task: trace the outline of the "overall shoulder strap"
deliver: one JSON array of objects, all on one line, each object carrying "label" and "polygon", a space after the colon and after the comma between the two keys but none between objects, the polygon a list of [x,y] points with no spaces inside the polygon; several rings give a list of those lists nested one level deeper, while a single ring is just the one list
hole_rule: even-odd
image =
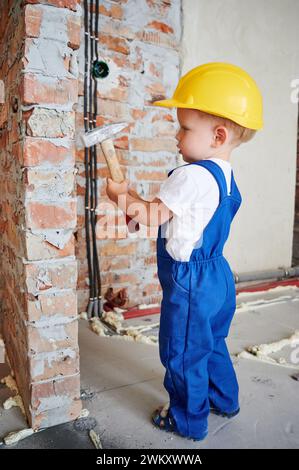
[{"label": "overall shoulder strap", "polygon": [[184,165],[180,165],[180,166],[173,169],[168,172],[168,177],[174,172],[172,171],[176,171],[175,170],[184,166],[188,166],[190,164],[182,164]]},{"label": "overall shoulder strap", "polygon": [[233,171],[232,173],[231,190],[231,194],[232,198],[236,199],[237,200],[241,203],[242,201],[242,197],[239,190],[237,185],[235,181]]},{"label": "overall shoulder strap", "polygon": [[220,201],[225,197],[228,195],[226,179],[222,169],[221,168],[218,164],[211,160],[201,160],[199,161],[190,163],[190,164],[194,164],[202,166],[206,168],[214,177],[215,178],[219,188],[220,194]]}]

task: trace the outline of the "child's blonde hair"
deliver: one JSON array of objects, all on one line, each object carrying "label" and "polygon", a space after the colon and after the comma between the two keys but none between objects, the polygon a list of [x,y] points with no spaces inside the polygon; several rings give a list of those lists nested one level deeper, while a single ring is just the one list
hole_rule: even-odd
[{"label": "child's blonde hair", "polygon": [[203,118],[209,119],[213,124],[221,124],[231,131],[233,135],[230,143],[235,147],[236,147],[243,143],[250,141],[255,135],[257,131],[256,130],[244,127],[229,119],[224,117],[214,115],[198,110],[197,110]]}]

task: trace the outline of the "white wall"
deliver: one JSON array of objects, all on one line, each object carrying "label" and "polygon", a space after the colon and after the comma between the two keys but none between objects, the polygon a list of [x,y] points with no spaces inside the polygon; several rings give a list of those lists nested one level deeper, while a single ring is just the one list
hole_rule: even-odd
[{"label": "white wall", "polygon": [[264,102],[264,127],[251,142],[244,144],[234,151],[231,161],[237,183],[243,198],[243,203],[232,224],[231,233],[224,252],[234,271],[241,272],[275,268],[281,266],[290,266],[292,249],[296,168],[297,117],[298,105],[291,102],[291,81],[299,76],[299,36],[298,32],[299,0],[183,0],[183,21],[182,74],[202,63],[214,61],[230,62],[242,67],[253,76],[262,91]]}]

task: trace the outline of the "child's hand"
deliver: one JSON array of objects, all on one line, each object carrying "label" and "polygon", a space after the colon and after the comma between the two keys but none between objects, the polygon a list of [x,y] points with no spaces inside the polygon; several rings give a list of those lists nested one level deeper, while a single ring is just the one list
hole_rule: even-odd
[{"label": "child's hand", "polygon": [[118,196],[122,194],[127,194],[128,190],[128,183],[125,179],[122,183],[118,183],[114,182],[111,178],[107,178],[107,183],[106,192],[109,198],[110,199],[117,204],[118,200]]}]

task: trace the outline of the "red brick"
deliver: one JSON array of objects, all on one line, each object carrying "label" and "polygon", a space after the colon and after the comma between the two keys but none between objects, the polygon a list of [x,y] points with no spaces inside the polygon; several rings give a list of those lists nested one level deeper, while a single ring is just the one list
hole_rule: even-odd
[{"label": "red brick", "polygon": [[[106,120],[109,116],[115,120],[127,120],[129,115],[129,113],[127,104],[126,104],[108,99],[98,99],[98,107],[101,113],[101,115],[106,117]],[[124,129],[122,132],[126,131]]]},{"label": "red brick", "polygon": [[152,22],[146,25],[146,27],[152,28],[162,32],[165,33],[174,33],[174,29],[165,23],[156,21],[152,21]]},{"label": "red brick", "polygon": [[[122,37],[131,40],[135,39],[136,35],[135,32],[130,26],[126,25],[126,23],[115,20],[111,18],[109,21],[107,21],[101,25],[101,32],[109,35],[112,36]],[[115,60],[114,56],[111,60]]]},{"label": "red brick", "polygon": [[111,241],[106,243],[101,244],[101,246],[100,250],[101,256],[109,256],[128,255],[132,255],[134,254],[137,247],[136,243],[131,242],[124,245],[125,244],[121,244]]},{"label": "red brick", "polygon": [[18,226],[10,220],[8,220],[6,224],[6,234],[9,241],[12,247],[14,247],[14,248],[16,252],[20,252],[22,244],[22,239],[20,235],[20,231]]},{"label": "red brick", "polygon": [[[143,296],[156,295],[159,291],[159,289],[157,283],[151,283],[142,286],[142,294]],[[161,291],[161,288],[160,289]]]},{"label": "red brick", "polygon": [[79,416],[82,409],[82,403],[80,399],[74,399],[69,406],[47,410],[40,413],[33,410],[31,410],[31,415],[29,421],[31,427],[35,430],[42,428],[51,427],[60,424],[68,422],[74,420]]},{"label": "red brick", "polygon": [[32,229],[53,228],[75,228],[76,224],[76,201],[66,201],[62,203],[56,205],[52,204],[44,204],[37,202],[32,201],[27,204],[26,211],[26,219],[27,227]]},{"label": "red brick", "polygon": [[50,258],[56,259],[63,258],[67,256],[74,256],[75,250],[75,238],[73,234],[71,234],[69,240],[65,244],[63,248],[59,248],[51,243],[44,239],[43,235],[31,234],[33,233],[26,231],[25,248],[25,256],[27,260],[31,260],[52,259]]},{"label": "red brick", "polygon": [[134,155],[130,152],[124,151],[117,151],[117,156],[120,164],[126,166],[139,166],[140,164],[140,157]]},{"label": "red brick", "polygon": [[8,119],[9,107],[9,103],[7,102],[0,106],[0,126],[3,127],[3,125]]},{"label": "red brick", "polygon": [[153,155],[149,153],[144,156],[143,162],[143,166],[146,167],[150,166],[153,167],[157,168],[161,167],[165,167],[169,168],[173,163],[173,157],[167,156],[163,156],[163,158],[158,158],[154,155]]},{"label": "red brick", "polygon": [[[107,177],[111,177],[109,169],[107,166],[107,165],[100,168],[98,168],[96,174],[98,179],[106,179]],[[124,176],[125,178],[127,173],[127,168],[123,166],[120,166]],[[86,175],[85,170],[79,173],[77,174],[85,179]]]},{"label": "red brick", "polygon": [[41,294],[51,288],[62,289],[73,289],[76,287],[77,277],[77,265],[76,261],[70,261],[66,262],[61,261],[56,263],[42,264],[26,264],[25,268],[26,280],[26,284],[28,293],[33,293],[35,296]]},{"label": "red brick", "polygon": [[156,65],[152,63],[150,63],[149,66],[149,71],[152,75],[161,79],[162,79],[163,75],[161,68],[158,69]]},{"label": "red brick", "polygon": [[28,295],[27,298],[27,304],[28,320],[32,322],[42,320],[40,319],[50,318],[56,315],[60,315],[66,317],[77,316],[77,297],[75,291],[70,291],[64,292],[47,293],[43,293],[35,297]]},{"label": "red brick", "polygon": [[98,88],[98,92],[97,94],[99,98],[108,99],[121,102],[126,102],[128,101],[129,93],[129,89],[128,87],[124,87],[118,86],[119,87],[108,89],[110,90],[101,91],[101,88]]},{"label": "red brick", "polygon": [[159,82],[154,82],[150,84],[151,85],[145,87],[146,90],[148,94],[151,98],[150,98],[152,102],[153,102],[160,99],[164,99],[166,94],[166,92],[165,88],[163,84]]},{"label": "red brick", "polygon": [[144,258],[144,264],[147,265],[155,265],[157,263],[157,259],[155,255],[154,255],[152,256],[151,256]]},{"label": "red brick", "polygon": [[162,120],[162,121],[175,122],[175,119],[173,115],[167,113],[166,115],[164,112],[160,112],[153,116],[151,122],[159,121]]},{"label": "red brick", "polygon": [[155,0],[146,0],[147,4],[153,11],[152,15],[153,14],[157,15],[159,17],[167,17],[169,13],[169,7],[171,6],[172,2],[172,0],[163,0],[162,2],[158,2]]},{"label": "red brick", "polygon": [[35,108],[33,110],[25,111],[23,113],[23,117],[26,128],[26,135],[33,137],[38,137],[57,138],[64,137],[73,138],[75,127],[75,115],[74,111],[70,112],[62,111],[58,111],[53,109]]},{"label": "red brick", "polygon": [[75,11],[77,10],[77,0],[24,0],[24,3],[33,4],[37,4],[42,3],[40,4],[52,5],[61,8],[66,8]]},{"label": "red brick", "polygon": [[[32,408],[37,411],[42,407],[42,403],[43,399],[45,399],[57,396],[58,397],[68,397],[74,399],[80,399],[80,379],[79,375],[65,377],[61,379],[53,380],[48,381],[39,383],[32,383],[30,392],[31,394],[31,398]],[[50,407],[45,409],[51,409]]]},{"label": "red brick", "polygon": [[130,112],[132,116],[135,120],[143,119],[147,114],[147,112],[143,110],[139,109],[130,109]]},{"label": "red brick", "polygon": [[68,37],[69,41],[68,42],[68,46],[75,50],[80,48],[80,43],[81,24],[81,20],[79,16],[69,15],[67,19],[67,25]]},{"label": "red brick", "polygon": [[43,12],[41,8],[37,6],[31,5],[26,5],[25,10],[25,33],[27,37],[39,37],[40,33],[40,28],[43,15]]},{"label": "red brick", "polygon": [[37,381],[46,380],[53,377],[74,375],[79,373],[79,354],[78,349],[64,349],[64,350],[51,353],[46,356],[44,353],[33,356],[30,361],[30,371],[31,379],[36,382]]},{"label": "red brick", "polygon": [[24,166],[34,166],[51,163],[53,165],[59,165],[63,163],[74,164],[75,160],[74,150],[75,151],[74,145],[71,141],[69,144],[70,148],[69,149],[64,146],[59,146],[59,142],[58,140],[57,145],[51,142],[44,139],[40,139],[36,138],[26,137],[24,141]]},{"label": "red brick", "polygon": [[100,33],[98,37],[100,43],[102,47],[106,46],[108,49],[127,55],[130,53],[130,50],[128,42],[124,39],[119,37],[115,37],[107,34]]},{"label": "red brick", "polygon": [[153,44],[159,46],[166,47],[177,50],[179,49],[179,45],[177,41],[167,34],[159,32],[155,32],[143,30],[137,33],[136,36],[137,39],[143,42]]},{"label": "red brick", "polygon": [[137,180],[140,181],[146,180],[153,181],[158,181],[156,180],[164,181],[166,178],[166,172],[162,171],[149,171],[151,170],[145,171],[136,171],[135,175]]},{"label": "red brick", "polygon": [[30,73],[24,75],[23,82],[23,100],[24,104],[44,104],[48,103],[55,104],[66,104],[70,102],[76,102],[78,94],[77,84],[77,80],[72,80],[48,79],[42,79]]},{"label": "red brick", "polygon": [[170,152],[177,153],[177,148],[175,139],[170,139],[154,138],[156,139],[148,138],[130,138],[130,146],[131,150],[141,151],[146,152],[169,151]]},{"label": "red brick", "polygon": [[44,198],[53,199],[53,195],[56,194],[62,199],[70,196],[74,196],[74,188],[75,178],[74,169],[65,170],[58,169],[54,167],[52,171],[48,169],[32,168],[24,168],[23,177],[24,188],[26,195],[37,200]]},{"label": "red brick", "polygon": [[134,285],[138,284],[138,277],[134,275],[130,274],[123,274],[103,273],[101,279],[103,285],[125,284]]},{"label": "red brick", "polygon": [[100,240],[109,239],[122,239],[127,238],[127,231],[125,223],[125,219],[124,214],[119,215],[107,214],[109,215],[99,216],[96,226],[96,238]]},{"label": "red brick", "polygon": [[[121,6],[117,5],[111,5],[110,9],[106,8],[103,4],[99,5],[99,13],[102,15],[106,16],[120,20],[123,18],[123,10]],[[93,9],[94,13],[96,11],[96,7],[94,4]]]},{"label": "red brick", "polygon": [[103,272],[113,270],[117,272],[118,270],[129,269],[131,266],[131,261],[126,256],[122,257],[121,256],[117,256],[117,258],[111,257],[109,257],[101,258],[101,268]]}]

